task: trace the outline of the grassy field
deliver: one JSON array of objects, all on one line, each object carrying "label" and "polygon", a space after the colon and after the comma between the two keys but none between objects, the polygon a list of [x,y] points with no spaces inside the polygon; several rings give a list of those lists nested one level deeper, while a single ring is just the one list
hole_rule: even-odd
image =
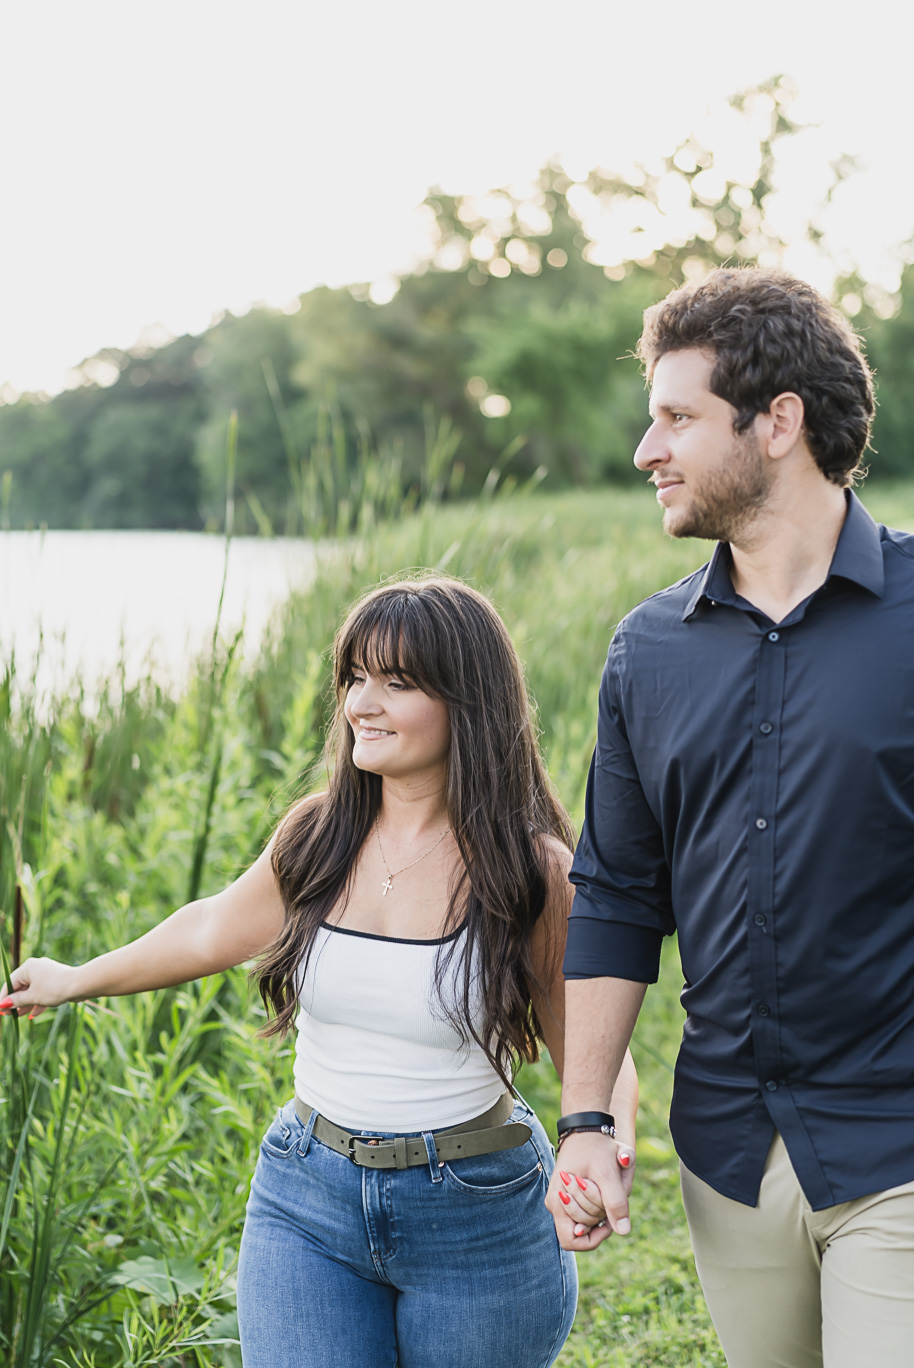
[{"label": "grassy field", "polygon": [[[327,709],[327,649],[342,611],[364,585],[409,567],[433,566],[461,575],[493,596],[526,662],[550,769],[563,798],[579,821],[593,734],[598,677],[613,626],[636,601],[699,565],[707,548],[664,540],[650,493],[606,491],[560,495],[514,493],[467,507],[432,508],[328,555],[311,592],[287,603],[257,659],[242,660],[238,642],[218,641],[180,697],[166,696],[151,678],[130,689],[115,680],[89,703],[80,686],[53,700],[36,698],[20,663],[0,676],[0,948],[12,953],[18,887],[24,925],[22,953],[82,959],[137,935],[180,903],[222,886],[255,856],[291,796],[320,781],[321,736]],[[236,1367],[233,1268],[247,1188],[264,1122],[291,1088],[290,1048],[255,1036],[264,1016],[241,969],[185,988],[61,1010],[34,1022],[0,1021],[0,1345],[11,1368],[139,1368],[154,1364]],[[583,1292],[577,1325],[559,1361],[563,1368],[591,1365],[709,1365],[723,1362],[695,1280],[666,1120],[680,1021],[677,949],[668,945],[660,983],[650,991],[633,1046],[643,1085],[633,1234],[579,1260]],[[519,1085],[551,1127],[557,1114],[558,1082],[545,1062],[525,1071]],[[880,519],[914,527],[914,486],[878,489],[870,502]]]}]

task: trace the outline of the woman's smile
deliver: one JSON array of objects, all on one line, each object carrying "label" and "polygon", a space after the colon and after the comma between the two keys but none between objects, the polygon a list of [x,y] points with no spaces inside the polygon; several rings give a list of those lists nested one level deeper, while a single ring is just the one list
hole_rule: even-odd
[{"label": "woman's smile", "polygon": [[396,735],[394,731],[385,730],[360,723],[358,733],[358,738],[362,740],[371,740],[382,739]]}]

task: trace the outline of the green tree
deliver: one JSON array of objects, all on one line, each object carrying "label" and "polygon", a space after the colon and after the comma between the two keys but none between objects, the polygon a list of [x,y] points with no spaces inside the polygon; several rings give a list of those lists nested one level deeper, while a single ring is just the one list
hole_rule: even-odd
[{"label": "green tree", "polygon": [[[303,395],[291,375],[297,356],[292,318],[267,309],[254,309],[239,317],[229,314],[199,339],[198,348],[205,417],[193,437],[201,488],[202,513],[207,524],[218,524],[223,516],[225,497],[225,425],[231,411],[238,413],[237,486],[243,498],[245,492],[253,492],[278,528],[283,531],[281,515],[290,497],[290,481],[286,448],[264,370],[274,376],[288,403],[295,404]],[[238,506],[239,530],[253,530],[254,525],[242,502]]]},{"label": "green tree", "polygon": [[869,462],[871,476],[909,476],[914,466],[912,455],[912,434],[914,430],[914,266],[908,266],[902,277],[897,314],[888,318],[881,318],[868,308],[856,322],[861,326],[868,358],[875,371],[877,406],[873,437],[873,453]]},{"label": "green tree", "polygon": [[10,518],[13,526],[34,527],[43,524],[54,527],[77,527],[83,525],[83,500],[91,479],[84,460],[85,435],[105,403],[105,392],[95,388],[65,392],[51,402],[36,400],[26,395],[15,403],[0,408],[0,473],[9,471],[11,478]]}]

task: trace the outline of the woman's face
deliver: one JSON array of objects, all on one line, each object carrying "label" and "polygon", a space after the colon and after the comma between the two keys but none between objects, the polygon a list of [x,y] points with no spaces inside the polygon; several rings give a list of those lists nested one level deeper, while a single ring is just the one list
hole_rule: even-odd
[{"label": "woman's face", "polygon": [[372,675],[356,664],[344,707],[345,714],[354,735],[353,761],[358,768],[392,779],[414,783],[444,779],[450,739],[450,728],[447,704],[397,676]]}]

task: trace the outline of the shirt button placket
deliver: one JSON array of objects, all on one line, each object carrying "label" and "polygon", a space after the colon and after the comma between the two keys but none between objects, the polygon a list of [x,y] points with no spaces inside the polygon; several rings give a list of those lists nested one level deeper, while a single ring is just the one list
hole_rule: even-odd
[{"label": "shirt button placket", "polygon": [[750,831],[748,857],[748,911],[752,933],[749,937],[749,966],[752,998],[746,1007],[751,1009],[752,1033],[759,1081],[770,1093],[778,1090],[776,1080],[783,1072],[777,1041],[777,994],[775,928],[773,917],[778,776],[781,754],[781,727],[785,674],[784,640],[779,630],[768,630],[759,635],[752,729],[750,797]]}]

